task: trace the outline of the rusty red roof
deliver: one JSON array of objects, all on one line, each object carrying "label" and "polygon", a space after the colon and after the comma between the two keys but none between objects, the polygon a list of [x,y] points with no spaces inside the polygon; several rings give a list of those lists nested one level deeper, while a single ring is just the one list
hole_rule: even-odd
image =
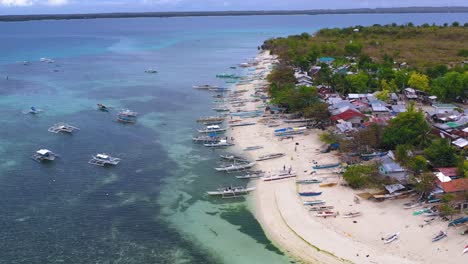
[{"label": "rusty red roof", "polygon": [[460,178],[462,179],[458,179],[452,180],[448,182],[442,182],[440,183],[440,187],[445,191],[443,192],[450,193],[455,192],[468,191],[468,178]]},{"label": "rusty red roof", "polygon": [[331,117],[331,120],[336,121],[341,119],[346,121],[354,117],[359,116],[364,118],[366,116],[357,110],[351,109],[349,109],[339,114],[335,115]]},{"label": "rusty red roof", "polygon": [[459,176],[458,169],[455,167],[447,167],[443,168],[437,168],[435,169],[442,173],[446,176],[450,177]]}]

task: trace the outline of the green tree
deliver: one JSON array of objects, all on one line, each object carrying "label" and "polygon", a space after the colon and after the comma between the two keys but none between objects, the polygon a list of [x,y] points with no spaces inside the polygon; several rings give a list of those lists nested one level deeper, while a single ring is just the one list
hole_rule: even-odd
[{"label": "green tree", "polygon": [[316,122],[320,122],[324,123],[328,121],[330,117],[330,113],[328,109],[328,105],[325,103],[320,102],[316,102],[308,106],[304,109],[304,116],[305,118],[314,120]]},{"label": "green tree", "polygon": [[458,157],[457,156],[455,147],[451,146],[449,141],[446,139],[440,139],[432,141],[431,145],[424,150],[424,153],[428,159],[436,167],[445,167],[456,166],[458,161]]},{"label": "green tree", "polygon": [[356,74],[347,75],[345,78],[349,91],[347,92],[351,92],[364,93],[368,91],[368,85],[369,77],[366,73],[362,72],[360,72]]},{"label": "green tree", "polygon": [[376,165],[374,164],[372,165],[353,165],[347,168],[343,175],[343,177],[349,185],[353,188],[362,188],[367,186],[374,182],[374,178],[378,174],[378,170]]},{"label": "green tree", "polygon": [[412,72],[408,81],[408,85],[412,87],[413,88],[423,91],[429,91],[429,80],[428,76],[420,73]]},{"label": "green tree", "polygon": [[434,80],[431,89],[431,93],[437,96],[439,100],[444,101],[452,101],[458,98],[464,98],[468,96],[468,72],[461,73],[453,71],[446,73],[443,77],[440,77]]},{"label": "green tree", "polygon": [[284,86],[288,84],[294,84],[296,83],[296,79],[294,75],[294,70],[291,68],[285,65],[279,65],[279,66],[272,70],[270,74],[267,76],[267,80],[272,84],[276,85],[277,88],[280,89]]},{"label": "green tree", "polygon": [[435,187],[435,176],[430,172],[426,172],[428,173],[423,173],[413,178],[415,190],[422,194],[425,196],[429,194]]},{"label": "green tree", "polygon": [[411,159],[410,153],[413,148],[413,146],[405,144],[400,144],[402,145],[397,145],[395,149],[395,157],[398,162],[404,166],[407,166],[409,162]]},{"label": "green tree", "polygon": [[408,85],[409,77],[409,73],[405,70],[395,71],[395,84],[397,85],[398,89],[398,90],[402,90]]},{"label": "green tree", "polygon": [[440,207],[440,212],[442,216],[444,216],[452,218],[452,217],[456,212],[456,210],[449,204],[442,204]]},{"label": "green tree", "polygon": [[351,41],[345,45],[345,51],[347,55],[356,56],[357,56],[361,53],[363,46],[363,44],[359,42],[355,41]]},{"label": "green tree", "polygon": [[[385,89],[381,91],[376,94],[376,98],[382,101],[386,101],[388,100],[390,95],[390,91]],[[383,81],[385,81],[384,79]]]},{"label": "green tree", "polygon": [[428,170],[428,167],[427,160],[424,156],[418,155],[410,159],[409,163],[409,167],[414,173],[419,174]]},{"label": "green tree", "polygon": [[395,118],[390,120],[389,125],[385,128],[383,137],[382,141],[383,145],[390,149],[394,149],[397,145],[401,145],[408,144],[414,146],[421,146],[425,144],[428,135],[430,131],[430,126],[426,121],[424,117],[424,113],[420,111],[416,111],[414,104],[410,104],[406,112],[401,113]]}]

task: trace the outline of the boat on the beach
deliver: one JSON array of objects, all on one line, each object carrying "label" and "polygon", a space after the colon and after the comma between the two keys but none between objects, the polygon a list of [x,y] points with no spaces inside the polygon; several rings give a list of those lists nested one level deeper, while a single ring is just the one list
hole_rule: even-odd
[{"label": "boat on the beach", "polygon": [[219,86],[215,86],[206,84],[204,85],[197,85],[191,86],[195,89],[205,89],[207,90],[213,88],[215,89],[220,87]]},{"label": "boat on the beach", "polygon": [[342,218],[351,218],[356,217],[362,215],[362,213],[357,211],[350,211],[352,212],[347,212],[342,215]]},{"label": "boat on the beach", "polygon": [[100,103],[97,104],[98,110],[102,111],[107,112],[111,109],[110,108]]},{"label": "boat on the beach", "polygon": [[238,179],[255,179],[263,177],[266,174],[262,171],[257,171],[253,172],[249,172],[248,174],[244,175],[234,176]]},{"label": "boat on the beach", "polygon": [[101,153],[102,154],[93,155],[91,160],[88,161],[89,164],[100,166],[112,165],[114,166],[118,164],[121,160],[120,158],[116,158],[111,156],[107,154]]},{"label": "boat on the beach", "polygon": [[270,153],[272,154],[263,155],[257,158],[256,161],[262,161],[272,159],[279,158],[285,156],[285,154],[283,153]]},{"label": "boat on the beach", "polygon": [[426,217],[440,216],[439,215],[440,213],[436,210],[430,210],[428,211],[423,213],[422,215]]},{"label": "boat on the beach", "polygon": [[410,209],[418,207],[422,205],[422,203],[417,201],[414,201],[410,202],[403,204],[403,208],[406,209]]},{"label": "boat on the beach", "polygon": [[194,142],[199,143],[212,143],[220,141],[220,138],[215,136],[211,136],[201,135],[203,136],[193,137],[192,139]]},{"label": "boat on the beach", "polygon": [[315,121],[312,119],[306,119],[303,118],[299,119],[287,119],[283,121],[286,123],[305,123]]},{"label": "boat on the beach", "polygon": [[230,127],[248,126],[257,124],[255,123],[257,122],[255,122],[239,122],[241,123],[231,124]]},{"label": "boat on the beach", "polygon": [[232,154],[224,154],[220,155],[220,158],[223,160],[235,162],[249,163],[249,160],[243,157]]},{"label": "boat on the beach", "polygon": [[226,131],[227,130],[226,128],[222,128],[218,125],[213,125],[209,126],[204,127],[206,128],[200,129],[197,131],[200,133],[221,133]]},{"label": "boat on the beach", "polygon": [[324,184],[320,184],[319,187],[332,187],[337,185],[339,183],[322,183]]},{"label": "boat on the beach", "polygon": [[61,133],[59,132],[67,133],[71,134],[72,133],[76,130],[80,130],[80,129],[74,126],[68,125],[70,124],[62,123],[54,124],[54,125],[48,129],[48,132],[55,133]]},{"label": "boat on the beach", "polygon": [[227,92],[231,90],[230,88],[222,87],[212,87],[208,89],[209,91],[214,92]]},{"label": "boat on the beach", "polygon": [[464,216],[466,217],[461,217],[456,219],[451,222],[450,222],[448,226],[457,226],[461,224],[463,224],[467,222],[468,222],[468,216]]},{"label": "boat on the beach", "polygon": [[227,107],[220,106],[218,107],[213,107],[212,110],[218,112],[227,112],[231,110]]},{"label": "boat on the beach", "polygon": [[333,206],[311,206],[313,207],[309,208],[309,211],[316,211],[314,212],[323,211],[329,211],[335,207]]},{"label": "boat on the beach", "polygon": [[301,196],[308,196],[306,197],[314,196],[318,196],[322,194],[322,192],[299,192],[298,194]]},{"label": "boat on the beach", "polygon": [[377,157],[382,157],[388,154],[386,153],[388,152],[376,152],[372,153],[366,154],[361,154],[361,159],[367,161]]},{"label": "boat on the beach", "polygon": [[248,169],[252,167],[256,164],[255,162],[251,162],[249,163],[233,164],[221,167],[218,167],[214,169],[217,171],[231,172],[236,171],[242,171]]},{"label": "boat on the beach", "polygon": [[334,163],[332,164],[327,164],[319,165],[315,165],[311,168],[318,170],[319,169],[324,169],[335,168],[340,166],[340,163]]},{"label": "boat on the beach", "polygon": [[54,161],[57,156],[58,158],[58,155],[47,149],[40,149],[33,154],[31,158],[39,162],[46,161]]},{"label": "boat on the beach", "polygon": [[432,238],[432,242],[435,242],[440,240],[447,236],[447,233],[442,231],[439,232],[439,233]]},{"label": "boat on the beach", "polygon": [[334,216],[332,217],[336,217],[338,214],[337,212],[331,211],[320,211],[315,214],[316,217],[325,217],[323,218]]},{"label": "boat on the beach", "polygon": [[275,130],[274,132],[275,136],[288,136],[295,135],[304,134],[306,127],[287,127],[289,128],[284,128]]},{"label": "boat on the beach", "polygon": [[388,244],[396,240],[397,239],[398,239],[400,232],[397,232],[397,233],[390,235],[384,238],[381,239],[384,240],[384,244]]},{"label": "boat on the beach", "polygon": [[420,215],[429,211],[430,211],[430,208],[425,207],[425,208],[420,209],[415,211],[411,214],[415,215],[413,216]]},{"label": "boat on the beach", "polygon": [[280,173],[275,175],[271,175],[262,177],[263,181],[272,181],[285,179],[295,177],[298,175],[294,172],[288,173],[290,172],[282,172]]},{"label": "boat on the beach", "polygon": [[223,198],[235,198],[241,196],[247,195],[251,191],[255,190],[255,187],[247,187],[249,188],[243,187],[233,187],[229,187],[219,188],[215,191],[208,191],[207,194],[211,196],[220,196]]},{"label": "boat on the beach", "polygon": [[321,180],[315,179],[303,179],[301,180],[296,180],[296,184],[317,184],[322,182]]},{"label": "boat on the beach", "polygon": [[247,147],[242,150],[244,151],[251,151],[261,149],[264,147],[262,146],[249,146],[251,147]]},{"label": "boat on the beach", "polygon": [[221,122],[225,120],[225,117],[223,116],[210,116],[208,117],[201,117],[196,120],[197,122],[201,123],[206,122],[221,121]]},{"label": "boat on the beach", "polygon": [[468,252],[468,245],[466,245],[464,249],[462,254],[464,254]]},{"label": "boat on the beach", "polygon": [[227,147],[235,145],[234,143],[231,143],[224,139],[217,142],[206,143],[202,144],[206,147],[213,148],[218,148]]},{"label": "boat on the beach", "polygon": [[325,201],[321,200],[314,200],[310,201],[305,201],[304,200],[303,205],[313,205],[311,206],[316,205],[325,204]]}]

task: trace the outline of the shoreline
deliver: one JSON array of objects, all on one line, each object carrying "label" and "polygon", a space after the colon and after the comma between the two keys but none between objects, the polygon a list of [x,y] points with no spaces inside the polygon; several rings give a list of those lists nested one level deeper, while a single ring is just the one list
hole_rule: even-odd
[{"label": "shoreline", "polygon": [[[266,182],[261,179],[251,180],[248,185],[255,185],[256,189],[249,199],[254,214],[269,239],[288,255],[306,263],[462,263],[464,258],[458,251],[468,239],[456,234],[459,230],[455,228],[447,229],[447,222],[435,221],[425,228],[420,227],[424,220],[423,216],[411,216],[412,210],[404,210],[402,205],[410,199],[393,200],[380,203],[360,199],[359,204],[354,201],[355,195],[363,191],[341,186],[342,178],[332,170],[319,170],[314,175],[310,175],[313,163],[323,164],[339,162],[334,152],[323,154],[318,151],[323,145],[318,138],[319,130],[309,130],[303,135],[294,135],[293,139],[280,141],[273,133],[274,129],[258,122],[260,118],[250,118],[245,121],[257,121],[257,125],[230,129],[229,133],[235,140],[235,152],[241,153],[243,148],[256,145],[263,145],[263,149],[242,153],[249,158],[254,159],[261,155],[281,152],[287,155],[281,158],[257,162],[256,168],[271,174],[290,167],[297,173],[297,179],[320,178],[324,183],[337,182],[336,187],[322,188],[316,184],[296,185],[295,178]],[[319,191],[323,193],[315,199],[325,200],[327,205],[333,205],[338,212],[361,211],[363,215],[355,218],[329,217],[325,219],[315,217],[301,202],[308,200],[296,194],[300,191]],[[236,85],[235,89],[248,89],[242,98],[249,98],[257,85],[266,83],[262,80],[256,80],[246,84]],[[254,73],[259,74],[270,66],[268,52],[262,52],[256,57],[261,61]],[[393,232],[401,232],[400,239],[390,244],[384,244],[381,238]],[[432,244],[431,239],[433,235],[441,230],[448,231],[448,237]],[[248,102],[242,110],[254,110],[262,102]],[[288,125],[282,124],[279,128]]]}]

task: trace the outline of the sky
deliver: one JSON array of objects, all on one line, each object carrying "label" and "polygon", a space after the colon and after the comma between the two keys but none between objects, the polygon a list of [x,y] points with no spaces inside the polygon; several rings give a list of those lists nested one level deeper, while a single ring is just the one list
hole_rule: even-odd
[{"label": "sky", "polygon": [[468,6],[468,0],[407,0],[403,1],[399,0],[0,0],[0,15],[27,14],[72,13],[91,13],[114,12],[152,12],[175,11],[211,11],[234,10],[290,10],[323,9],[364,8],[414,6]]}]

